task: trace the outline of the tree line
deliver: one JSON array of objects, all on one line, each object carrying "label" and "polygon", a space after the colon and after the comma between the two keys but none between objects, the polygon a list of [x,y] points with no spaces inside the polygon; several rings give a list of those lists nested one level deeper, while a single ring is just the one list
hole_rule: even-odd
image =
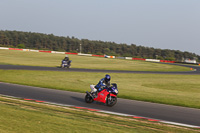
[{"label": "tree line", "polygon": [[193,59],[200,60],[200,56],[194,53],[192,53],[185,51],[184,52],[177,50],[161,49],[149,47],[139,46],[137,46],[134,44],[129,45],[125,44],[118,44],[114,42],[108,42],[84,39],[79,39],[72,36],[72,37],[67,36],[67,37],[60,36],[56,36],[52,34],[46,34],[29,32],[15,31],[5,31],[1,30],[0,33],[0,46],[7,47],[25,48],[30,49],[49,50],[58,51],[69,52],[73,52],[77,53],[80,52],[80,43],[81,45],[81,52],[84,53],[91,54],[104,55],[102,54],[117,56],[126,57],[147,58],[166,60],[178,61],[182,61],[185,59]]}]

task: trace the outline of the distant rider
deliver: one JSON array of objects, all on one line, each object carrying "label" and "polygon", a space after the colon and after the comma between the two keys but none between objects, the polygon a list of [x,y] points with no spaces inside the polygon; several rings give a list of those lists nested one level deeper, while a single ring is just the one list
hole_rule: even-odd
[{"label": "distant rider", "polygon": [[67,61],[68,63],[69,59],[68,55],[66,55],[64,59],[63,60],[63,61]]},{"label": "distant rider", "polygon": [[62,64],[68,64],[69,60],[69,58],[67,54],[63,60],[62,59]]},{"label": "distant rider", "polygon": [[70,66],[71,60],[70,62],[69,58],[67,54],[63,60],[62,59],[61,66],[62,68],[66,67],[69,68]]},{"label": "distant rider", "polygon": [[111,76],[107,74],[106,74],[104,78],[102,78],[96,86],[92,85],[90,85],[90,87],[94,93],[99,92],[101,92],[104,88],[105,90],[106,85],[108,88],[110,85]]}]

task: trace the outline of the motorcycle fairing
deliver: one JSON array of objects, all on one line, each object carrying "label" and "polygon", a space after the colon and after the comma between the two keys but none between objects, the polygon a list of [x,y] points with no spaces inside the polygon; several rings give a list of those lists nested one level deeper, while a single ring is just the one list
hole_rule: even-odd
[{"label": "motorcycle fairing", "polygon": [[[104,90],[103,90],[97,94],[99,95],[95,98],[94,97],[94,101],[98,101],[101,102],[106,103],[106,100],[107,96],[109,93],[105,88]],[[115,96],[115,97],[117,96],[111,93],[110,94],[110,96]]]},{"label": "motorcycle fairing", "polygon": [[105,89],[100,92],[98,94],[97,98],[94,98],[94,101],[98,101],[101,102],[106,103],[106,98],[109,93],[109,91],[108,93],[106,89]]}]

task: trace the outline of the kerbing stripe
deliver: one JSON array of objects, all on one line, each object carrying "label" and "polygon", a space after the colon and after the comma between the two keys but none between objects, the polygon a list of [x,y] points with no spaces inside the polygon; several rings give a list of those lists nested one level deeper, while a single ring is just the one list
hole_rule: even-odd
[{"label": "kerbing stripe", "polygon": [[82,107],[76,107],[76,106],[73,108],[83,109],[91,111],[94,111],[99,112],[99,110],[93,109]]},{"label": "kerbing stripe", "polygon": [[137,119],[145,119],[145,120],[158,122],[174,125],[187,127],[196,128],[200,129],[200,126],[198,126],[187,124],[180,123],[167,121],[155,119],[149,118],[138,116],[127,114],[114,112],[102,110],[100,110],[89,108],[78,106],[65,104],[61,104],[52,102],[41,101],[30,99],[23,98],[10,96],[6,95],[1,95],[0,93],[0,96],[3,96],[13,98],[17,98],[30,101],[31,100],[39,102],[42,102],[48,104],[63,106],[76,108],[79,109],[87,109],[85,110],[100,112],[110,114],[122,116],[126,116],[131,117]]},{"label": "kerbing stripe", "polygon": [[30,101],[38,102],[41,103],[46,101],[41,101],[32,99],[28,99],[24,98],[23,100]]},{"label": "kerbing stripe", "polygon": [[188,124],[178,123],[174,122],[164,121],[161,120],[160,122],[173,125],[183,126],[187,127],[196,128],[200,128],[199,126],[190,125]]}]

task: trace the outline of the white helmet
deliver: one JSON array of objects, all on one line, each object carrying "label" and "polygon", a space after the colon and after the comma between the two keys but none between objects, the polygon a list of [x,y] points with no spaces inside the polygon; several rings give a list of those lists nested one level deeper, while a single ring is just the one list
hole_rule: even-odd
[{"label": "white helmet", "polygon": [[68,57],[68,55],[64,56],[67,57]]}]

